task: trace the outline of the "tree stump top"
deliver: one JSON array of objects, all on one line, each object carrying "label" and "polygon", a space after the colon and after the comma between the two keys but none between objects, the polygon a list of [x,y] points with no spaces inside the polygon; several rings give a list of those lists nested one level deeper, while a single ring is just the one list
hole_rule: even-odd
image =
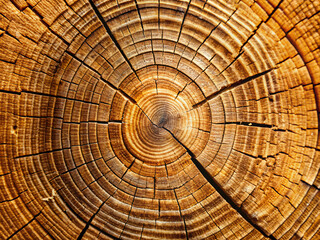
[{"label": "tree stump top", "polygon": [[320,239],[320,159],[319,122],[320,102],[320,2],[310,0],[88,0],[0,0],[0,160],[0,239],[191,239]]}]

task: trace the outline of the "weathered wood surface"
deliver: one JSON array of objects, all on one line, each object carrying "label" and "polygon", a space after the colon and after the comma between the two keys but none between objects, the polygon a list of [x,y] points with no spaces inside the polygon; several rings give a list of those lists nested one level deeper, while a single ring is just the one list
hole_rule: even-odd
[{"label": "weathered wood surface", "polygon": [[0,13],[0,239],[269,239],[320,239],[320,144],[319,140],[320,82],[320,2],[311,0],[121,0],[1,0]]}]

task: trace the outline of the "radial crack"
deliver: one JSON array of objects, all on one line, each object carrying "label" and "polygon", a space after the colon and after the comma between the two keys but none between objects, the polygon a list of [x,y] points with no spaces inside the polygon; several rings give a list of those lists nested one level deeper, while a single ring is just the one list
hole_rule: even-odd
[{"label": "radial crack", "polygon": [[210,100],[219,96],[224,93],[229,91],[239,86],[251,81],[269,73],[270,72],[276,68],[272,68],[267,70],[249,77],[240,80],[236,82],[221,88],[221,89],[205,98],[205,99],[193,105],[193,109],[197,108],[203,105],[209,101]]},{"label": "radial crack", "polygon": [[215,30],[220,26],[221,22],[219,22],[216,26],[212,28],[210,32],[206,37],[201,43],[198,47],[195,52],[197,53],[193,56],[193,57],[191,61],[193,61],[195,57],[199,50],[203,45],[209,38],[212,34],[214,30]]},{"label": "radial crack", "polygon": [[62,96],[51,94],[50,94],[39,92],[30,91],[26,90],[22,90],[18,95],[21,95],[21,93],[25,93],[30,94],[42,96],[50,97],[62,99],[72,100],[78,102],[86,103],[94,105],[98,105],[98,103],[96,103],[88,101],[78,99]]},{"label": "radial crack", "polygon": [[[252,38],[257,32],[260,28],[262,24],[268,22],[268,21],[279,7],[283,0],[281,0],[278,4],[273,10],[272,12],[268,17],[266,21],[261,21],[257,26],[252,32],[252,33],[242,45],[239,50],[238,53],[238,54],[234,59],[225,69],[220,72],[218,76],[222,74],[224,72],[244,53],[244,48]],[[229,19],[230,19],[235,12],[235,10],[232,15],[231,15]]]},{"label": "radial crack", "polygon": [[[103,78],[99,72],[90,66],[70,52],[65,52],[68,54],[73,58],[80,62],[89,69],[95,73],[99,76],[100,76],[100,80],[107,84],[110,87],[119,93],[125,98],[127,99],[134,104],[136,104],[136,101],[126,93],[122,90],[113,85],[112,83]],[[54,97],[58,97],[63,98],[70,99],[70,98],[58,96],[52,95]],[[81,101],[85,102],[83,100],[71,99],[77,101]],[[94,104],[95,103],[89,102],[90,104]],[[28,92],[26,91],[25,91],[23,92]]]},{"label": "radial crack", "polygon": [[109,198],[109,197],[104,201],[103,201],[101,205],[100,205],[98,209],[91,217],[88,221],[83,229],[79,235],[77,239],[77,240],[81,240],[86,232],[90,226],[95,216],[98,214],[102,207],[106,202]]},{"label": "radial crack", "polygon": [[241,56],[244,52],[242,49],[237,56],[232,60],[230,64],[221,71],[216,77],[219,77],[221,75],[235,63]]},{"label": "radial crack", "polygon": [[250,40],[257,32],[260,28],[263,23],[267,23],[276,11],[280,6],[282,4],[283,0],[280,0],[276,7],[275,7],[271,13],[265,21],[261,21],[257,26],[256,29],[254,29],[252,33],[248,38],[242,45],[239,51],[239,53],[242,51],[245,46]]},{"label": "radial crack", "polygon": [[111,120],[107,121],[86,121],[92,123],[107,124],[113,123],[120,124],[125,123],[121,120]]},{"label": "radial crack", "polygon": [[30,224],[31,224],[31,222],[35,221],[38,216],[42,213],[42,209],[40,212],[33,216],[33,218],[27,223],[20,228],[7,238],[7,240],[11,239],[23,229]]},{"label": "radial crack", "polygon": [[210,174],[202,165],[196,158],[194,153],[179,140],[170,130],[164,127],[161,127],[164,129],[169,132],[174,139],[183,147],[184,147],[187,152],[190,156],[193,163],[195,165],[202,175],[220,195],[225,201],[229,203],[231,207],[235,210],[249,223],[263,235],[263,236],[268,237],[271,239],[276,239],[271,235],[267,235],[263,229],[252,221],[250,218],[249,214],[244,209],[240,207],[235,204],[230,196],[224,191],[222,187]]},{"label": "radial crack", "polygon": [[21,95],[21,92],[18,92],[6,90],[0,90],[0,93],[5,93],[10,94]]},{"label": "radial crack", "polygon": [[138,0],[134,0],[136,7],[140,20],[143,33],[144,35],[144,30],[143,23],[140,11],[137,1]]},{"label": "radial crack", "polygon": [[179,41],[181,36],[182,30],[184,23],[186,17],[190,6],[191,0],[189,0],[186,11],[185,12],[182,20],[180,29],[176,44],[175,43],[174,52],[175,54],[176,47]]},{"label": "radial crack", "polygon": [[177,197],[176,191],[174,190],[175,197],[178,205],[180,216],[182,219],[184,223],[185,232],[186,234],[186,238],[187,240],[189,239],[188,234],[186,222],[184,216],[183,217],[182,212],[180,204]]},{"label": "radial crack", "polygon": [[139,188],[136,188],[135,191],[131,204],[130,209],[128,213],[128,217],[126,222],[119,237],[121,239],[122,234],[123,234],[126,227],[129,221],[131,212],[132,212],[133,204],[134,201],[136,196],[137,190]]},{"label": "radial crack", "polygon": [[[15,200],[19,198],[20,196],[21,198],[21,194],[22,194],[28,190],[25,190],[21,192],[20,191],[19,195],[18,195],[15,197],[10,199],[6,199],[0,202],[0,204],[6,202],[10,202]],[[3,176],[5,175],[0,175]]]},{"label": "radial crack", "polygon": [[98,9],[94,3],[93,0],[89,0],[91,6],[97,16],[105,29],[113,42],[116,46],[118,50],[121,54],[133,72],[136,76],[139,81],[141,82],[141,81],[138,76],[135,69],[134,68],[124,52],[123,51],[120,45],[114,36],[111,30],[106,22]]},{"label": "radial crack", "polygon": [[313,184],[311,184],[307,182],[306,181],[301,179],[300,181],[308,186],[313,187],[318,190],[320,190],[320,188],[317,186]]},{"label": "radial crack", "polygon": [[[102,228],[100,228],[94,225],[90,224],[92,228],[93,228],[99,231],[110,238],[116,240],[120,239],[118,238],[117,238],[107,232]],[[82,217],[78,214],[77,213],[68,203],[69,202],[65,202],[65,204],[71,212],[81,220],[81,221],[86,222]],[[117,189],[112,195],[108,197],[108,198],[105,202],[117,191]]]},{"label": "radial crack", "polygon": [[231,207],[235,210],[249,223],[258,231],[264,236],[273,240],[277,239],[273,236],[267,234],[264,229],[263,229],[255,223],[252,220],[246,210],[241,207],[238,206],[229,195],[225,192],[223,188],[210,174],[202,165],[196,158],[195,154],[184,144],[167,128],[165,126],[161,127],[154,123],[152,121],[142,109],[140,108],[142,112],[143,112],[153,125],[159,128],[161,128],[165,130],[184,148],[189,155],[193,163],[197,168],[201,174],[207,181],[220,195]]}]

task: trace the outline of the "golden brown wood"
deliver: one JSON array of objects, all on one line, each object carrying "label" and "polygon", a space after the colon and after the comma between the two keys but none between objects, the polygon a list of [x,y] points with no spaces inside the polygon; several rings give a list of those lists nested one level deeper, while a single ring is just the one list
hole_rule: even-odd
[{"label": "golden brown wood", "polygon": [[320,101],[320,2],[311,0],[65,0],[2,0],[0,6],[0,181],[0,239],[283,239],[320,239],[320,158],[319,123]]}]

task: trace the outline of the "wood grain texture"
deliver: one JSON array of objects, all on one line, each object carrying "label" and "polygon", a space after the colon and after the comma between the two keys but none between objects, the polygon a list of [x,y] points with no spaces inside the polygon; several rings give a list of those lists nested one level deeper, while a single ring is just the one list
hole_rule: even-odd
[{"label": "wood grain texture", "polygon": [[314,0],[75,0],[0,0],[0,125],[0,239],[260,239],[320,239],[320,155],[319,126],[320,100],[320,2]]}]

